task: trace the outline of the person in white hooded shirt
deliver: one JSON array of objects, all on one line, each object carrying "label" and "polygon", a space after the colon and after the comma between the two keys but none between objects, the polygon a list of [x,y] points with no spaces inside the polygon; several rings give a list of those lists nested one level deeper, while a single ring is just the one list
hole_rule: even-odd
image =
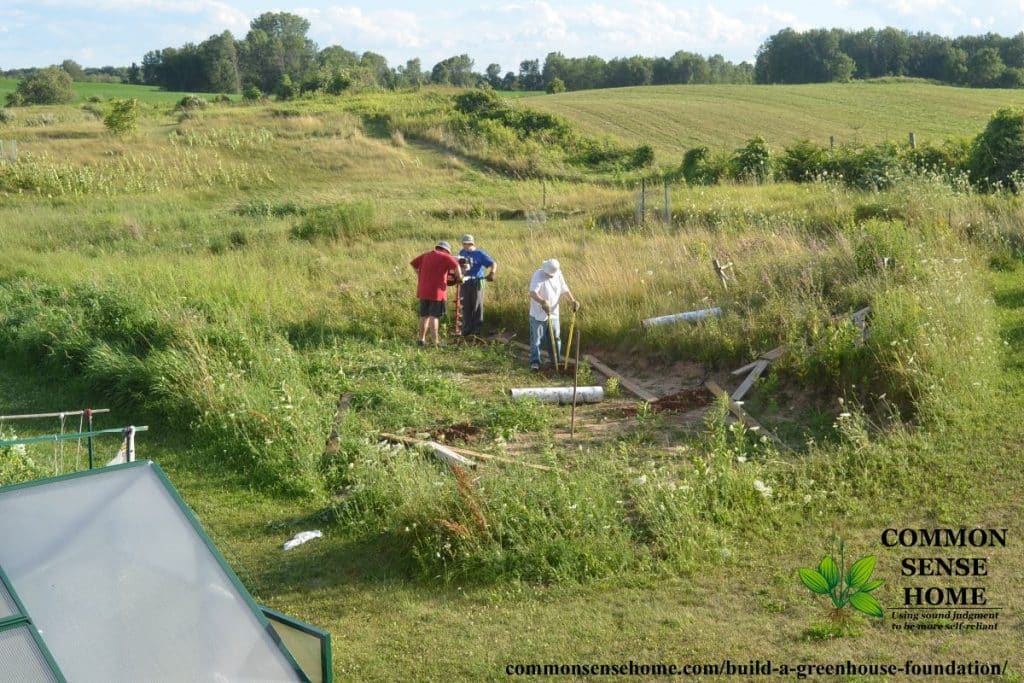
[{"label": "person in white hooded shirt", "polygon": [[[560,335],[559,304],[563,297],[568,298],[575,313],[580,307],[579,301],[573,295],[566,282],[557,259],[547,259],[532,276],[529,288],[530,306],[530,345],[531,353],[530,362],[532,370],[539,370],[541,348],[546,349],[552,366],[560,350]],[[554,341],[550,337],[550,332],[554,332]]]}]

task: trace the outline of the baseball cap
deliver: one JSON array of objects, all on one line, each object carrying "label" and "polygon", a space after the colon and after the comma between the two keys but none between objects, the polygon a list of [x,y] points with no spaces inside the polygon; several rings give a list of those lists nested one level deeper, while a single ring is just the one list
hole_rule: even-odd
[{"label": "baseball cap", "polygon": [[472,234],[466,234],[462,236],[461,242],[464,244],[468,243],[471,244],[476,244]]}]

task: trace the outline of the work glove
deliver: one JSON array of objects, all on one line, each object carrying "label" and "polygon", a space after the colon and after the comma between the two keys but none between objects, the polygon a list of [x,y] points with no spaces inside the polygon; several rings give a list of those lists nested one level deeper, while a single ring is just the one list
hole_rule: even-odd
[{"label": "work glove", "polygon": [[572,310],[574,313],[578,311],[579,310],[581,305],[579,301],[575,299],[572,303]]},{"label": "work glove", "polygon": [[552,309],[551,308],[550,304],[548,302],[544,301],[545,302],[541,302],[541,307],[543,311],[547,314],[550,314]]},{"label": "work glove", "polygon": [[493,272],[488,272],[485,278],[488,282],[493,282],[495,278],[495,276]]}]

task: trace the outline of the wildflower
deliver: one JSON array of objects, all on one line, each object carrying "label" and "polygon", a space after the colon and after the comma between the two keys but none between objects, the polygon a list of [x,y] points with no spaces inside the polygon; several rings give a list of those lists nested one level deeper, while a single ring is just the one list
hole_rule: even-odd
[{"label": "wildflower", "polygon": [[771,486],[767,485],[762,481],[756,478],[753,483],[754,489],[758,491],[766,499],[771,497],[773,492]]},{"label": "wildflower", "polygon": [[747,457],[742,455],[738,455],[740,456],[737,456],[737,460],[739,463],[743,463],[747,462]]},{"label": "wildflower", "polygon": [[806,494],[803,499],[803,502],[806,504],[810,503],[812,499],[812,497],[810,494]]},{"label": "wildflower", "polygon": [[638,485],[645,485],[647,482],[647,477],[646,475],[642,475],[636,479],[635,482]]}]

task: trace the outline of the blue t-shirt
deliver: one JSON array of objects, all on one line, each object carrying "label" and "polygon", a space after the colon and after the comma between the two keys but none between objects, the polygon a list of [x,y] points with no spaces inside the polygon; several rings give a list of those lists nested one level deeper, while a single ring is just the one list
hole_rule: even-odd
[{"label": "blue t-shirt", "polygon": [[464,249],[460,250],[459,256],[468,258],[471,264],[466,276],[468,278],[479,279],[484,277],[487,269],[494,265],[494,260],[483,250],[478,248],[472,251]]}]

